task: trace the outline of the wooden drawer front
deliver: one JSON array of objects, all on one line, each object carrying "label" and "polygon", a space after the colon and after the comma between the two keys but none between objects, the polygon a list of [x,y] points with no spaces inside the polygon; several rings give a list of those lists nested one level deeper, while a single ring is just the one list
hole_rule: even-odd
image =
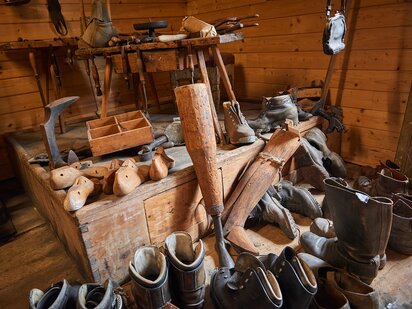
[{"label": "wooden drawer front", "polygon": [[158,51],[146,51],[142,52],[143,61],[145,66],[145,72],[156,72],[173,71],[178,70],[178,50],[160,50]]}]

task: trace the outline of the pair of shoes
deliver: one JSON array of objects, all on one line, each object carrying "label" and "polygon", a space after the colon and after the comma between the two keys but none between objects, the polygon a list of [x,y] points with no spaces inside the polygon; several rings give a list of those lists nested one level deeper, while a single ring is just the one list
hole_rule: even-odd
[{"label": "pair of shoes", "polygon": [[142,309],[159,308],[172,303],[180,308],[202,308],[204,300],[206,275],[203,264],[205,255],[205,251],[202,240],[193,250],[192,238],[188,233],[178,231],[168,236],[165,241],[166,257],[156,246],[145,246],[137,249],[132,260],[129,265],[129,273],[132,280],[132,291],[137,307]]},{"label": "pair of shoes", "polygon": [[312,308],[340,308],[344,309],[357,308],[379,309],[379,294],[373,288],[359,280],[358,278],[332,266],[320,259],[307,253],[299,253],[298,257],[308,265],[315,275],[318,286],[318,290],[313,300]]},{"label": "pair of shoes", "polygon": [[293,249],[289,247],[286,247],[279,256],[272,254],[258,258],[249,253],[241,253],[236,261],[235,268],[232,270],[224,267],[217,270],[213,275],[211,281],[211,296],[217,308],[229,308],[233,309],[242,308],[290,308],[303,309],[308,308],[317,290],[317,284],[314,275],[308,266],[302,261],[298,257]]},{"label": "pair of shoes", "polygon": [[124,308],[123,300],[117,290],[119,287],[115,282],[109,279],[102,285],[90,283],[79,286],[72,286],[65,280],[54,284],[44,292],[38,289],[31,289],[29,296],[29,303],[30,309],[66,308],[70,309],[72,308],[83,309],[90,308],[113,309],[120,309]]},{"label": "pair of shoes", "polygon": [[303,233],[301,237],[301,244],[305,252],[320,258],[333,266],[347,270],[348,272],[357,276],[363,281],[369,285],[376,276],[379,266],[384,263],[385,253],[391,230],[393,201],[385,197],[373,197],[352,188],[343,180],[338,178],[329,178],[324,180],[325,186],[325,198],[327,201],[336,235],[334,238],[329,238],[321,237],[311,232]]}]

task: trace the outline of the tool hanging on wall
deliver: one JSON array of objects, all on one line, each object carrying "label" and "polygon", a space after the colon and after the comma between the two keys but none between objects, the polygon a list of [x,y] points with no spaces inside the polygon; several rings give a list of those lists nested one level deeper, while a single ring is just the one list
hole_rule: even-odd
[{"label": "tool hanging on wall", "polygon": [[61,35],[64,36],[68,34],[68,31],[64,17],[62,14],[60,4],[58,0],[47,0],[47,5],[50,18],[54,26],[56,31]]},{"label": "tool hanging on wall", "polygon": [[345,13],[346,9],[346,5],[345,0],[341,0],[341,7],[339,11],[337,11],[333,17],[329,17],[332,9],[332,0],[328,0],[326,8],[326,17],[327,21],[324,29],[322,42],[323,46],[324,53],[328,55],[333,55],[338,53],[345,48],[344,39],[346,31]]},{"label": "tool hanging on wall", "polygon": [[33,49],[29,49],[29,60],[34,73],[34,77],[35,77],[40,96],[43,106],[45,106],[47,105],[43,90],[41,85],[40,76],[38,71],[38,67],[37,67],[35,51]]},{"label": "tool hanging on wall", "polygon": [[[333,53],[331,56],[326,74],[325,81],[324,83],[320,100],[314,105],[310,113],[315,116],[320,116],[327,120],[328,120],[329,124],[326,133],[330,133],[335,130],[338,132],[342,132],[346,129],[341,120],[342,114],[338,107],[334,106],[334,110],[330,112],[325,109],[325,105],[330,86],[332,76],[336,60],[337,53]],[[327,29],[330,22],[335,23],[333,22],[341,23],[342,21],[340,17],[334,21],[330,21],[329,17],[331,9],[331,0],[327,0],[326,15],[328,19],[325,30]],[[344,19],[345,8],[350,6],[350,1],[342,0],[341,5],[341,11],[337,13],[339,17],[339,13],[343,16],[343,23]],[[343,46],[341,50],[344,48],[343,40],[346,29],[345,25],[345,30],[341,35],[341,39]],[[325,41],[323,47],[325,48]],[[325,33],[323,37],[325,38]]]},{"label": "tool hanging on wall", "polygon": [[144,113],[146,117],[150,122],[150,119],[148,111],[148,102],[146,90],[146,82],[144,74],[144,70],[141,52],[140,50],[137,50],[135,54],[136,56],[136,64],[142,91],[144,100]]},{"label": "tool hanging on wall", "polygon": [[[60,71],[55,53],[54,48],[55,47],[51,46],[49,48],[49,53],[50,65],[49,69],[50,71],[50,75],[55,95],[56,100],[61,98],[62,96],[62,84],[60,76]],[[60,132],[63,133],[65,132],[65,124],[63,115],[59,114],[59,122]]]}]

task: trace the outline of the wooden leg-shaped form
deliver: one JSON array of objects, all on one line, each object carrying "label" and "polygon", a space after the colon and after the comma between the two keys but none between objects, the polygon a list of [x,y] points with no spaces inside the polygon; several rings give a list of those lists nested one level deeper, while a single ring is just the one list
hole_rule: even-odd
[{"label": "wooden leg-shaped form", "polygon": [[108,103],[110,92],[111,83],[112,71],[112,62],[110,56],[106,56],[105,72],[104,79],[104,93],[102,99],[101,114],[101,118],[107,117]]},{"label": "wooden leg-shaped form", "polygon": [[223,144],[227,144],[221,127],[219,123],[218,118],[213,100],[213,98],[209,80],[207,72],[203,50],[201,49],[196,50],[198,61],[202,81],[206,86],[207,91],[209,98],[209,103],[212,116],[215,133],[219,139],[219,143]]},{"label": "wooden leg-shaped form", "polygon": [[233,91],[231,83],[226,70],[225,67],[220,51],[217,46],[218,45],[214,45],[211,47],[215,62],[217,64],[221,78],[223,82],[226,91],[228,95],[230,101],[236,101],[235,95]]}]

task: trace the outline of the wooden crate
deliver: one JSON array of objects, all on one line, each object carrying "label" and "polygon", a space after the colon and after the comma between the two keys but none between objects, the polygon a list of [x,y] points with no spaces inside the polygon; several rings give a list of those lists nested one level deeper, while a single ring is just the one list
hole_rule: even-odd
[{"label": "wooden crate", "polygon": [[152,126],[141,111],[133,111],[130,112],[86,122],[88,139],[89,141],[91,150],[94,156],[97,156],[122,150],[149,143],[153,141],[154,135]]}]

